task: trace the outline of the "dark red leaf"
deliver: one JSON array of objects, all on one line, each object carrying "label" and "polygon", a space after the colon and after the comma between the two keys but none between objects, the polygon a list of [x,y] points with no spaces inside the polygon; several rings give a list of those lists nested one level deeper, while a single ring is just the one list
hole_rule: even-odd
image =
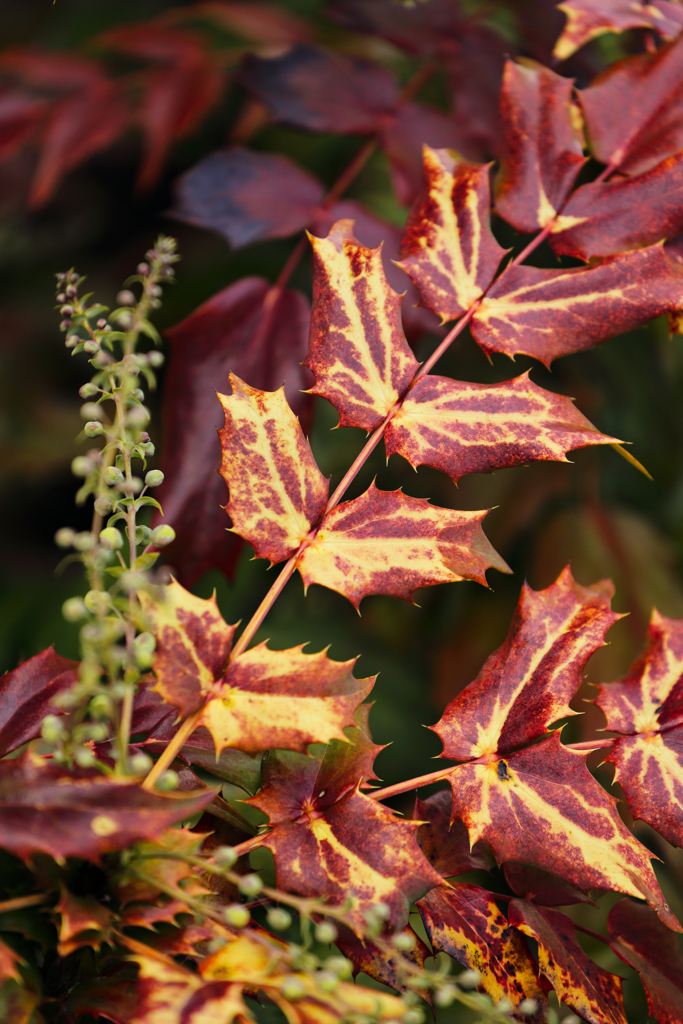
[{"label": "dark red leaf", "polygon": [[576,889],[563,879],[534,866],[516,861],[508,861],[503,866],[506,880],[511,889],[519,896],[543,906],[563,906],[581,903],[595,903],[590,897]]},{"label": "dark red leaf", "polygon": [[424,960],[432,955],[429,948],[409,925],[405,930],[413,936],[414,947],[403,954],[397,952],[391,955],[380,949],[368,938],[361,940],[347,927],[341,926],[335,944],[341,953],[352,962],[354,976],[361,972],[376,980],[398,991],[403,991],[407,988],[405,973],[402,969],[401,961],[407,960],[418,968],[424,969]]},{"label": "dark red leaf", "polygon": [[23,91],[12,89],[5,89],[0,94],[0,160],[5,160],[24,145],[33,136],[37,123],[45,109],[46,103]]},{"label": "dark red leaf", "polygon": [[85,90],[102,81],[104,77],[103,66],[97,62],[70,54],[15,48],[11,48],[4,51],[0,57],[0,66],[5,70],[19,77],[28,84],[40,89],[60,92],[76,90]]},{"label": "dark red leaf", "polygon": [[471,160],[487,159],[498,154],[502,132],[499,101],[505,59],[513,49],[509,42],[505,43],[496,34],[485,28],[474,25],[466,25],[457,34],[457,45],[451,54],[445,54],[451,89],[451,112],[456,124],[460,126],[464,136],[460,151]]},{"label": "dark red leaf", "polygon": [[220,232],[235,248],[261,239],[286,237],[306,227],[311,221],[323,197],[323,186],[311,175],[286,157],[275,153],[259,153],[236,147],[211,153],[178,179],[176,185],[176,202],[172,211],[173,216],[188,223]]},{"label": "dark red leaf", "polygon": [[422,104],[410,103],[400,107],[394,117],[386,119],[380,130],[382,144],[392,166],[393,182],[399,202],[405,205],[412,204],[420,190],[423,171],[423,148],[425,144],[435,148],[455,149],[461,151],[467,150],[467,135],[463,128],[463,122],[448,116],[436,109]]},{"label": "dark red leaf", "polygon": [[216,431],[222,421],[222,409],[213,392],[228,392],[230,370],[264,390],[275,390],[285,381],[288,400],[308,429],[313,399],[300,391],[312,383],[311,373],[300,365],[308,347],[309,307],[303,294],[291,290],[277,295],[263,278],[244,278],[218,293],[167,334],[171,347],[171,358],[165,386],[165,441],[161,463],[166,476],[159,494],[166,518],[176,531],[177,539],[168,550],[179,580],[188,587],[207,569],[217,567],[230,576],[243,543],[236,535],[227,532],[230,522],[223,509],[228,499],[226,485],[218,474],[222,455]]},{"label": "dark red leaf", "polygon": [[51,703],[52,697],[77,682],[78,663],[60,656],[50,647],[0,678],[0,758],[40,735],[42,719],[47,715],[60,713]]},{"label": "dark red leaf", "polygon": [[683,1017],[683,957],[676,937],[647,905],[625,899],[613,906],[608,919],[608,927],[613,949],[620,958],[639,972],[647,995],[649,1014],[660,1024],[679,1024]]},{"label": "dark red leaf", "polygon": [[270,3],[261,3],[250,0],[205,0],[205,2],[193,3],[191,12],[181,10],[180,16],[189,14],[192,18],[207,17],[245,38],[255,42],[272,46],[285,46],[308,40],[313,34],[311,23],[287,10]]},{"label": "dark red leaf", "polygon": [[391,0],[328,0],[328,12],[334,20],[350,29],[377,34],[409,52],[417,54],[431,54],[446,46],[460,27],[464,19],[464,13],[457,0],[435,0],[410,6],[403,4],[399,6]]},{"label": "dark red leaf", "polygon": [[423,821],[416,833],[417,841],[430,864],[446,879],[470,871],[479,869],[486,870],[490,869],[494,863],[493,857],[484,843],[477,843],[471,851],[468,832],[463,822],[457,819],[452,821],[452,797],[450,791],[443,790],[433,794],[423,801],[417,798],[412,816],[414,820]]}]

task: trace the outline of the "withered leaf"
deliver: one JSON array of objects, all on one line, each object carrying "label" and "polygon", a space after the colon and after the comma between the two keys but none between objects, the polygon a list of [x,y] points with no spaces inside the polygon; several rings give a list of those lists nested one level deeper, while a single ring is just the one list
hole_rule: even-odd
[{"label": "withered leaf", "polygon": [[569,1006],[586,1021],[596,1024],[628,1024],[624,1012],[621,978],[602,969],[585,954],[578,942],[574,925],[570,918],[561,912],[536,906],[521,900],[513,900],[509,909],[510,924],[538,942],[539,970],[548,978],[560,1002]]},{"label": "withered leaf", "polygon": [[683,154],[679,153],[664,160],[654,168],[636,177],[619,178],[611,181],[583,185],[573,193],[558,220],[558,229],[565,223],[570,225],[563,230],[553,230],[549,241],[557,254],[574,256],[586,260],[598,256],[606,256],[644,247],[676,235],[683,230],[683,213],[681,209],[680,196],[683,185]]},{"label": "withered leaf", "polygon": [[665,256],[662,246],[658,245],[623,255],[608,257],[596,265],[577,269],[551,270],[519,265],[511,267],[493,284],[473,317],[472,334],[486,353],[497,351],[512,356],[518,353],[534,356],[547,366],[557,357],[590,348],[609,338],[641,326],[654,318],[683,306],[683,274],[680,267]]},{"label": "withered leaf", "polygon": [[639,973],[647,995],[649,1014],[660,1024],[678,1024],[683,1017],[683,957],[676,936],[664,926],[652,910],[643,904],[626,899],[616,904],[609,913],[608,926],[612,948],[619,957]]},{"label": "withered leaf", "polygon": [[597,159],[628,174],[637,174],[649,170],[665,158],[683,149],[683,94],[680,87],[683,82],[683,36],[651,54],[646,53],[627,58],[612,65],[587,88],[579,93],[591,149]]},{"label": "withered leaf", "polygon": [[262,239],[286,237],[306,227],[323,199],[323,186],[312,175],[281,154],[251,151],[240,147],[213,151],[178,179],[176,185],[176,201],[171,212],[179,220],[220,233],[236,248]]},{"label": "withered leaf", "polygon": [[509,928],[507,920],[496,905],[494,894],[474,884],[455,882],[434,889],[417,903],[430,942],[435,951],[443,951],[470,969],[481,972],[481,986],[496,1003],[507,997],[515,1008],[526,998],[537,999],[538,1010],[527,1019],[538,1022],[545,1019],[546,999],[538,982],[534,963],[521,937]]},{"label": "withered leaf", "polygon": [[411,818],[421,823],[416,833],[416,839],[427,859],[437,872],[445,878],[456,876],[476,869],[487,870],[493,866],[493,859],[490,852],[483,843],[478,843],[471,850],[468,832],[463,822],[452,818],[452,798],[449,790],[441,790],[427,797],[424,801],[417,797]]},{"label": "withered leaf", "polygon": [[230,577],[244,542],[236,534],[228,532],[225,511],[225,485],[218,473],[221,461],[220,443],[215,431],[221,420],[221,406],[212,393],[229,391],[231,370],[255,386],[270,392],[284,383],[287,400],[307,431],[311,417],[313,398],[301,392],[313,381],[310,372],[300,365],[306,351],[310,318],[309,302],[301,292],[289,290],[274,292],[265,278],[247,276],[217,293],[166,334],[172,352],[165,378],[164,444],[161,455],[161,467],[166,477],[158,493],[166,517],[156,516],[155,525],[162,521],[172,524],[177,536],[167,553],[181,583],[189,587],[206,570],[216,566]]},{"label": "withered leaf", "polygon": [[683,28],[683,13],[675,1],[658,0],[654,3],[635,4],[629,0],[565,0],[558,7],[567,15],[567,23],[553,50],[553,55],[560,60],[566,59],[592,39],[609,32],[620,33],[632,28],[647,28],[655,31],[666,38],[674,38]]},{"label": "withered leaf", "polygon": [[409,215],[402,244],[402,266],[417,288],[422,304],[445,320],[449,320],[465,312],[491,283],[504,252],[494,238],[489,225],[490,189],[488,166],[469,163],[458,159],[447,150],[435,150],[424,147],[424,190]]},{"label": "withered leaf", "polygon": [[56,708],[51,704],[52,696],[72,686],[77,681],[78,663],[60,656],[50,647],[0,678],[0,757],[3,757],[39,735],[43,718],[48,714],[58,713]]},{"label": "withered leaf", "polygon": [[327,499],[328,483],[318,468],[298,420],[287,403],[283,388],[274,392],[266,392],[250,386],[231,373],[232,395],[218,395],[225,413],[225,427],[219,432],[222,450],[221,474],[231,490],[226,510],[233,521],[233,530],[252,544],[257,557],[267,558],[273,563],[286,559],[296,550],[323,512]]},{"label": "withered leaf", "polygon": [[235,627],[226,624],[217,606],[215,595],[206,600],[193,595],[174,580],[169,585],[159,588],[154,592],[140,591],[138,595],[143,613],[156,640],[156,648],[153,665],[157,679],[156,690],[166,701],[179,709],[183,717],[193,713],[198,709],[224,673],[227,667]]},{"label": "withered leaf", "polygon": [[382,262],[381,248],[367,249],[354,239],[352,221],[338,221],[325,239],[311,237],[314,255],[313,301],[310,343],[305,363],[314,373],[316,381],[312,393],[320,395],[332,403],[340,414],[340,425],[362,427],[370,431],[381,422],[410,384],[418,366],[403,333],[401,318],[401,298],[388,284]]},{"label": "withered leaf", "polygon": [[504,130],[500,166],[494,189],[496,212],[519,231],[531,233],[549,223],[562,207],[585,160],[580,139],[573,124],[571,107],[573,82],[536,63],[506,61],[501,98],[501,110]]},{"label": "withered leaf", "polygon": [[618,682],[599,685],[599,696],[595,702],[607,717],[607,729],[618,734],[606,760],[615,765],[615,778],[621,785],[634,817],[645,820],[675,846],[683,846],[683,620],[668,619],[655,611],[651,621],[645,650],[624,679]]},{"label": "withered leaf", "polygon": [[577,890],[563,879],[531,865],[515,861],[508,861],[503,866],[506,881],[515,894],[534,903],[544,906],[563,906],[581,903],[594,903],[591,897]]},{"label": "withered leaf", "polygon": [[432,506],[427,500],[410,497],[399,491],[379,491],[373,483],[366,493],[355,499],[338,505],[325,516],[314,540],[300,555],[297,566],[306,587],[317,583],[342,593],[357,607],[365,595],[383,593],[410,600],[414,589],[439,583],[473,578],[486,586],[485,570],[492,567],[504,572],[510,570],[490,545],[481,528],[486,512],[463,512]]},{"label": "withered leaf", "polygon": [[615,440],[599,433],[575,407],[571,399],[542,389],[531,381],[528,372],[515,379],[491,385],[462,382],[427,374],[413,387],[388,425],[384,436],[387,455],[400,454],[413,466],[429,465],[445,472],[455,481],[467,473],[485,472],[539,460],[567,461],[566,452],[587,445],[609,443]]},{"label": "withered leaf", "polygon": [[190,817],[210,803],[214,795],[211,789],[199,789],[189,797],[183,794],[162,795],[145,791],[137,783],[82,771],[69,773],[64,769],[27,756],[0,762],[0,828],[4,849],[26,860],[38,853],[45,853],[61,862],[72,856],[97,862],[104,853],[125,848],[141,840],[155,837],[173,824]]}]

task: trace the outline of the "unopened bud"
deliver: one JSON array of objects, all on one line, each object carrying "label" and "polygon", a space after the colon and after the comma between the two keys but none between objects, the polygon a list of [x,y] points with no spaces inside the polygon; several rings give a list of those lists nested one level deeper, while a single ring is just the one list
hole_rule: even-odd
[{"label": "unopened bud", "polygon": [[234,866],[238,859],[238,855],[232,846],[219,846],[214,853],[214,857],[218,866],[228,869]]},{"label": "unopened bud", "polygon": [[338,988],[340,981],[337,975],[330,971],[322,970],[316,974],[315,979],[318,986],[323,992],[333,992]]},{"label": "unopened bud", "polygon": [[64,527],[58,530],[55,535],[54,539],[57,546],[64,548],[68,548],[72,546],[76,534],[73,529]]},{"label": "unopened bud", "polygon": [[43,739],[50,743],[55,743],[59,741],[64,734],[64,723],[60,717],[53,715],[48,715],[43,720],[41,726],[41,735]]},{"label": "unopened bud", "polygon": [[71,462],[71,470],[74,475],[85,477],[95,468],[93,461],[84,456],[78,456]]},{"label": "unopened bud", "polygon": [[420,1007],[416,1007],[409,1010],[401,1017],[403,1024],[423,1024],[425,1017],[424,1011]]},{"label": "unopened bud", "polygon": [[150,413],[145,407],[138,405],[129,409],[126,414],[126,425],[141,428],[146,426],[150,419]]},{"label": "unopened bud", "polygon": [[86,399],[95,395],[99,393],[99,389],[97,385],[91,382],[88,382],[82,386],[79,390],[79,394],[82,399]]},{"label": "unopened bud", "polygon": [[84,433],[89,438],[94,438],[104,434],[104,428],[101,422],[95,420],[86,422],[84,428]]},{"label": "unopened bud", "polygon": [[84,351],[90,355],[94,355],[100,351],[100,347],[98,342],[94,340],[89,340],[84,343]]},{"label": "unopened bud", "polygon": [[409,933],[404,931],[395,935],[393,938],[393,944],[395,948],[403,952],[411,950],[415,944],[414,936]]},{"label": "unopened bud", "polygon": [[283,931],[290,927],[292,920],[290,913],[281,908],[273,908],[268,911],[267,917],[267,921],[270,927],[278,931]]},{"label": "unopened bud", "polygon": [[96,323],[97,328],[99,329],[103,329],[107,327],[107,321],[103,318],[99,318]]},{"label": "unopened bud", "polygon": [[476,970],[466,970],[457,976],[457,983],[463,988],[473,988],[480,984],[481,978],[481,973]]},{"label": "unopened bud", "polygon": [[535,1013],[538,1008],[538,1001],[533,998],[526,998],[521,1002],[517,1008],[517,1013],[525,1016],[529,1016]]},{"label": "unopened bud", "polygon": [[138,775],[147,774],[152,766],[152,760],[148,755],[143,752],[138,752],[131,757],[130,762],[130,767],[133,774]]},{"label": "unopened bud", "polygon": [[61,303],[65,302],[66,298],[66,294],[65,292],[61,292],[56,295],[56,301],[57,303]]},{"label": "unopened bud", "polygon": [[67,305],[62,306],[60,310],[60,314],[64,316],[70,316],[75,312],[72,306],[67,304]]},{"label": "unopened bud", "polygon": [[106,496],[99,496],[94,503],[94,508],[97,514],[101,516],[105,516],[109,514],[113,506],[113,504],[110,498]]},{"label": "unopened bud", "polygon": [[69,349],[73,349],[79,344],[80,344],[82,339],[76,335],[71,335],[66,338],[65,342],[65,346]]},{"label": "unopened bud", "polygon": [[95,545],[95,541],[91,533],[86,531],[81,531],[74,536],[73,545],[79,552],[86,552],[92,550]]},{"label": "unopened bud", "polygon": [[106,720],[112,718],[114,709],[112,701],[108,695],[103,694],[99,694],[92,698],[88,707],[89,713],[93,718]]},{"label": "unopened bud", "polygon": [[224,909],[224,917],[228,924],[237,928],[244,928],[250,922],[250,914],[247,908],[240,904],[234,904]]},{"label": "unopened bud", "polygon": [[66,296],[69,298],[74,298],[77,294],[77,289],[71,285],[66,288]]},{"label": "unopened bud", "polygon": [[131,393],[131,398],[133,398],[140,402],[144,401],[144,392],[139,388],[135,388]]},{"label": "unopened bud", "polygon": [[163,482],[164,478],[164,473],[157,469],[155,469],[148,472],[145,477],[145,486],[152,488],[160,486]]},{"label": "unopened bud", "polygon": [[63,616],[67,621],[76,622],[86,617],[87,613],[86,607],[82,598],[77,597],[73,597],[66,600],[62,606],[62,612]]},{"label": "unopened bud", "polygon": [[131,306],[136,303],[136,299],[134,293],[128,289],[124,289],[117,294],[117,302],[122,306]]},{"label": "unopened bud", "polygon": [[141,262],[137,268],[139,275],[145,276],[149,273],[150,267],[146,262]]},{"label": "unopened bud", "polygon": [[134,476],[123,481],[120,488],[128,495],[139,493],[142,489],[142,480],[138,477]]},{"label": "unopened bud", "polygon": [[435,991],[434,1000],[437,1006],[443,1008],[450,1006],[453,1002],[456,996],[456,992],[452,985],[445,985]]},{"label": "unopened bud", "polygon": [[172,770],[166,770],[157,781],[157,788],[158,788],[164,791],[171,791],[177,789],[180,780],[178,774]]},{"label": "unopened bud", "polygon": [[100,544],[106,549],[112,551],[119,550],[123,545],[123,538],[119,530],[114,527],[109,527],[102,530],[99,535]]},{"label": "unopened bud", "polygon": [[281,992],[285,999],[292,1001],[298,1000],[304,996],[306,990],[302,980],[295,976],[291,975],[286,977],[281,987]]},{"label": "unopened bud", "polygon": [[123,482],[124,478],[124,474],[118,467],[110,466],[104,471],[104,478],[107,483],[111,485],[117,485]]},{"label": "unopened bud", "polygon": [[71,320],[64,320],[60,322],[59,328],[61,332],[65,332],[70,329],[71,325]]},{"label": "unopened bud", "polygon": [[350,960],[342,956],[334,956],[328,958],[325,962],[326,969],[333,971],[338,977],[345,978],[351,977],[353,965]]},{"label": "unopened bud", "polygon": [[87,592],[83,600],[86,608],[92,613],[103,615],[108,611],[111,606],[111,598],[108,592],[93,589]]},{"label": "unopened bud", "polygon": [[336,927],[330,922],[322,922],[316,926],[315,933],[315,937],[320,943],[327,944],[331,944],[336,940],[338,932]]},{"label": "unopened bud", "polygon": [[148,353],[148,360],[150,365],[155,368],[162,366],[165,360],[163,353],[156,351],[152,351]]},{"label": "unopened bud", "polygon": [[238,886],[241,893],[248,897],[252,898],[260,894],[263,888],[263,882],[259,875],[251,873],[241,877]]},{"label": "unopened bud", "polygon": [[156,547],[164,547],[169,545],[175,540],[176,536],[175,530],[170,525],[162,525],[155,528],[152,532],[150,539],[150,543]]},{"label": "unopened bud", "polygon": [[101,420],[104,414],[102,408],[99,404],[92,402],[87,402],[80,408],[80,414],[83,419],[88,420]]},{"label": "unopened bud", "polygon": [[90,767],[94,765],[96,761],[96,757],[93,751],[88,747],[79,747],[74,754],[74,759],[79,767],[84,768]]}]

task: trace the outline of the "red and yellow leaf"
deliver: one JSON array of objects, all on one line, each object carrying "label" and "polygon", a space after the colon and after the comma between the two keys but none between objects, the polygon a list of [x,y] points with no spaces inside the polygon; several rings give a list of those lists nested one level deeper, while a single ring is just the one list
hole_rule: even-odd
[{"label": "red and yellow leaf", "polygon": [[414,498],[397,491],[379,491],[374,484],[363,495],[351,501],[340,504],[325,516],[314,540],[301,554],[297,565],[306,586],[317,583],[342,593],[357,607],[364,596],[377,593],[388,594],[410,600],[414,590],[424,586],[473,578],[486,586],[485,570],[493,566],[503,572],[510,570],[490,545],[481,528],[481,522],[487,513],[454,511],[430,505],[427,500]]},{"label": "red and yellow leaf", "polygon": [[515,861],[507,861],[503,866],[506,881],[516,895],[541,906],[563,906],[583,903],[594,904],[592,898],[576,889],[563,879],[542,870],[535,866]]},{"label": "red and yellow leaf", "polygon": [[519,231],[530,233],[546,226],[558,213],[571,189],[578,173],[585,162],[581,140],[574,125],[572,115],[572,80],[560,76],[542,65],[530,62],[518,63],[507,60],[501,95],[501,110],[504,130],[500,166],[495,185],[495,211]]},{"label": "red and yellow leaf", "polygon": [[596,702],[607,718],[607,729],[619,734],[606,760],[615,765],[615,778],[621,785],[634,817],[645,820],[675,846],[683,846],[683,620],[668,619],[655,611],[650,624],[646,648],[627,676],[619,682],[600,685]]},{"label": "red and yellow leaf", "polygon": [[458,159],[447,150],[435,150],[424,147],[424,188],[408,218],[402,246],[402,260],[400,264],[415,284],[422,304],[445,320],[453,319],[468,309],[484,292],[491,282],[504,253],[491,232],[489,221],[490,196],[489,166],[469,163]]},{"label": "red and yellow leaf", "polygon": [[54,910],[60,916],[58,953],[62,956],[67,956],[76,949],[87,946],[98,950],[102,942],[109,940],[113,913],[92,897],[77,897],[63,889],[60,899]]},{"label": "red and yellow leaf", "polygon": [[258,557],[267,558],[274,563],[288,558],[298,547],[323,512],[327,499],[327,481],[320,472],[298,421],[287,403],[283,388],[274,392],[259,391],[231,374],[232,395],[218,395],[225,413],[225,426],[220,432],[222,451],[221,474],[230,488],[230,499],[226,508],[233,522],[233,530],[251,543]]},{"label": "red and yellow leaf", "polygon": [[493,284],[473,317],[472,333],[485,352],[502,352],[512,357],[519,353],[533,356],[548,366],[557,357],[590,348],[609,338],[633,329],[664,313],[672,312],[683,306],[683,273],[678,265],[666,257],[661,244],[624,255],[609,257],[595,266],[562,270],[551,270],[519,265],[510,268]]},{"label": "red and yellow leaf", "polygon": [[601,435],[574,406],[572,399],[545,390],[531,382],[528,371],[518,378],[492,385],[460,382],[445,377],[425,375],[414,386],[387,427],[384,435],[387,455],[400,454],[414,467],[427,464],[445,472],[455,481],[467,473],[486,472],[538,460],[567,461],[566,452],[592,444],[612,443],[614,439]]},{"label": "red and yellow leaf", "polygon": [[557,7],[567,15],[567,23],[553,50],[553,56],[562,61],[567,59],[577,50],[593,39],[606,33],[621,33],[632,28],[647,28],[655,31],[666,38],[673,38],[683,29],[683,14],[675,3],[634,3],[630,0],[566,0]]},{"label": "red and yellow leaf", "polygon": [[648,906],[625,899],[613,907],[609,914],[608,925],[612,948],[619,957],[639,973],[647,996],[649,1013],[659,1024],[679,1024],[683,1017],[683,958],[677,938],[661,922]]},{"label": "red and yellow leaf", "polygon": [[51,703],[52,697],[75,684],[78,672],[78,663],[60,656],[51,647],[20,665],[0,678],[0,757],[3,757],[39,735],[43,718],[48,714],[58,713],[58,709]]},{"label": "red and yellow leaf", "polygon": [[418,365],[405,339],[401,319],[401,298],[389,285],[383,268],[381,248],[367,249],[354,239],[351,221],[341,220],[334,225],[326,239],[310,237],[314,255],[314,276],[310,344],[305,363],[315,374],[316,382],[312,392],[329,400],[340,414],[340,425],[374,429],[393,407],[412,381]]},{"label": "red and yellow leaf", "polygon": [[523,940],[509,927],[506,919],[496,905],[494,894],[476,885],[457,882],[437,887],[419,901],[418,905],[428,937],[435,951],[443,951],[470,969],[481,972],[481,986],[496,1003],[507,997],[515,1008],[526,998],[537,999],[538,1011],[526,1019],[533,1021],[545,1020],[546,999],[537,979],[536,968]]},{"label": "red and yellow leaf", "polygon": [[484,844],[480,843],[471,849],[468,832],[462,820],[452,820],[452,798],[449,790],[441,790],[422,800],[417,797],[411,818],[421,823],[416,833],[417,842],[430,863],[445,879],[477,869],[487,870],[493,866],[493,857]]},{"label": "red and yellow leaf", "polygon": [[627,1024],[623,1003],[622,979],[602,969],[585,954],[578,942],[574,925],[570,918],[558,911],[535,906],[521,900],[513,900],[509,909],[510,924],[538,942],[539,969],[551,983],[560,1002],[569,1006],[591,1024]]},{"label": "red and yellow leaf", "polygon": [[432,955],[430,949],[409,925],[405,930],[413,938],[414,946],[406,952],[389,954],[367,938],[361,939],[351,930],[342,926],[334,943],[341,953],[352,962],[354,976],[362,972],[377,981],[401,992],[410,987],[410,978],[406,970],[406,961],[422,970],[426,959]]}]

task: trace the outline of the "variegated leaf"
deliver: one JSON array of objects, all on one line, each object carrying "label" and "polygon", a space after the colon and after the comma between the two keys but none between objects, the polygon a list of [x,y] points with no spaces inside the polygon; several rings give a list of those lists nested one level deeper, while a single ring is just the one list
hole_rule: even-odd
[{"label": "variegated leaf", "polygon": [[583,156],[582,143],[572,117],[572,80],[559,76],[549,69],[530,61],[517,63],[506,61],[501,98],[501,111],[504,129],[499,171],[495,183],[495,211],[519,231],[531,234],[553,220],[563,205],[585,160]]},{"label": "variegated leaf", "polygon": [[[566,14],[567,22],[553,50],[553,56],[562,61],[567,59],[578,49],[591,40],[606,33],[620,33],[635,27],[649,28],[669,38],[678,34],[683,27],[683,10],[680,14],[680,20],[676,19],[677,6],[665,0],[665,4],[635,3],[630,0],[565,0],[557,7]],[[661,7],[673,14],[675,19],[666,16]]]},{"label": "variegated leaf", "polygon": [[486,586],[485,570],[492,567],[509,572],[505,563],[490,545],[480,526],[486,512],[465,512],[435,507],[424,499],[413,498],[398,491],[379,491],[374,484],[362,496],[339,505],[326,515],[314,540],[301,554],[297,565],[306,587],[316,582],[344,594],[357,608],[365,595],[387,593],[410,601],[413,591],[424,586],[473,578]]},{"label": "variegated leaf", "polygon": [[312,391],[330,401],[340,414],[340,425],[362,427],[369,431],[379,424],[409,386],[418,366],[405,338],[401,317],[401,298],[389,285],[383,268],[381,247],[368,250],[353,237],[353,221],[339,220],[326,239],[311,237],[314,255],[314,276],[310,344],[305,363],[315,374],[316,383]]},{"label": "variegated leaf", "polygon": [[400,454],[414,467],[427,464],[445,472],[455,481],[465,474],[490,471],[538,460],[568,461],[565,453],[576,448],[597,444],[612,443],[615,439],[603,435],[574,407],[572,399],[542,389],[531,381],[527,372],[516,379],[492,385],[460,382],[444,377],[425,374],[411,390],[384,432],[387,455]]},{"label": "variegated leaf", "polygon": [[493,857],[485,845],[481,842],[471,849],[468,832],[463,822],[452,818],[452,798],[449,790],[441,790],[422,800],[417,797],[411,818],[421,823],[416,834],[417,841],[429,862],[445,879],[477,869],[488,870],[493,866]]},{"label": "variegated leaf", "polygon": [[514,1008],[527,997],[536,999],[538,1006],[536,1013],[526,1018],[531,1021],[545,1021],[546,1000],[538,981],[534,963],[521,937],[509,928],[507,920],[496,905],[495,895],[476,885],[456,882],[448,886],[438,886],[417,903],[429,939],[435,951],[443,951],[470,969],[481,972],[481,986],[497,1004],[503,998],[509,999]]},{"label": "variegated leaf", "polygon": [[676,936],[664,926],[651,909],[644,904],[625,899],[616,904],[610,912],[608,919],[608,930],[612,940],[611,945],[617,956],[639,973],[647,996],[649,1014],[659,1024],[679,1024],[683,1017],[683,954]]},{"label": "variegated leaf", "polygon": [[392,955],[381,949],[367,937],[360,939],[352,930],[342,926],[334,943],[341,953],[352,962],[354,976],[362,972],[377,981],[398,991],[404,991],[410,987],[410,977],[406,971],[406,961],[424,971],[424,960],[432,955],[428,946],[409,925],[405,930],[412,937],[414,944],[411,950],[401,953],[397,951]]},{"label": "variegated leaf", "polygon": [[628,1024],[624,1012],[621,978],[602,969],[584,953],[577,940],[575,927],[571,919],[559,911],[542,908],[521,900],[513,900],[509,909],[510,924],[536,941],[538,945],[539,968],[551,984],[560,1002],[570,1006],[584,1020],[593,1024]]},{"label": "variegated leaf", "polygon": [[464,312],[482,295],[491,282],[504,253],[491,232],[489,221],[490,194],[488,166],[469,163],[456,157],[449,150],[424,148],[424,188],[408,219],[403,240],[401,265],[414,283],[420,296],[421,304],[447,321]]},{"label": "variegated leaf", "polygon": [[544,736],[549,725],[562,718],[576,714],[568,704],[581,683],[583,670],[590,656],[603,645],[605,633],[620,616],[609,609],[614,586],[608,580],[585,588],[576,582],[567,567],[555,583],[541,591],[534,591],[525,583],[508,636],[500,648],[491,655],[477,677],[448,705],[440,722],[433,728],[444,744],[443,756],[459,760],[476,759],[486,755],[502,755]]},{"label": "variegated leaf", "polygon": [[520,265],[509,268],[491,287],[472,319],[472,333],[484,352],[502,352],[512,357],[519,353],[533,356],[548,366],[557,357],[590,348],[609,338],[633,329],[664,313],[672,312],[683,306],[683,270],[666,256],[661,246],[657,245],[624,255],[609,257],[597,265],[567,270],[550,270]]},{"label": "variegated leaf", "polygon": [[287,403],[283,388],[274,392],[261,391],[246,384],[231,373],[232,395],[218,395],[225,413],[225,426],[219,433],[222,450],[222,463],[220,471],[230,490],[230,500],[225,508],[233,522],[233,530],[251,543],[258,557],[267,558],[273,563],[286,559],[295,551],[322,514],[327,500],[327,482],[320,472],[298,421]]},{"label": "variegated leaf", "polygon": [[646,649],[625,678],[619,682],[600,685],[596,702],[607,718],[607,729],[619,734],[606,760],[615,765],[615,778],[621,785],[634,817],[645,820],[675,846],[683,846],[683,621],[666,618],[655,611],[650,624]]},{"label": "variegated leaf", "polygon": [[563,879],[531,865],[515,861],[507,861],[503,866],[506,882],[516,895],[541,906],[563,906],[581,903],[595,904],[593,899],[572,886]]}]

